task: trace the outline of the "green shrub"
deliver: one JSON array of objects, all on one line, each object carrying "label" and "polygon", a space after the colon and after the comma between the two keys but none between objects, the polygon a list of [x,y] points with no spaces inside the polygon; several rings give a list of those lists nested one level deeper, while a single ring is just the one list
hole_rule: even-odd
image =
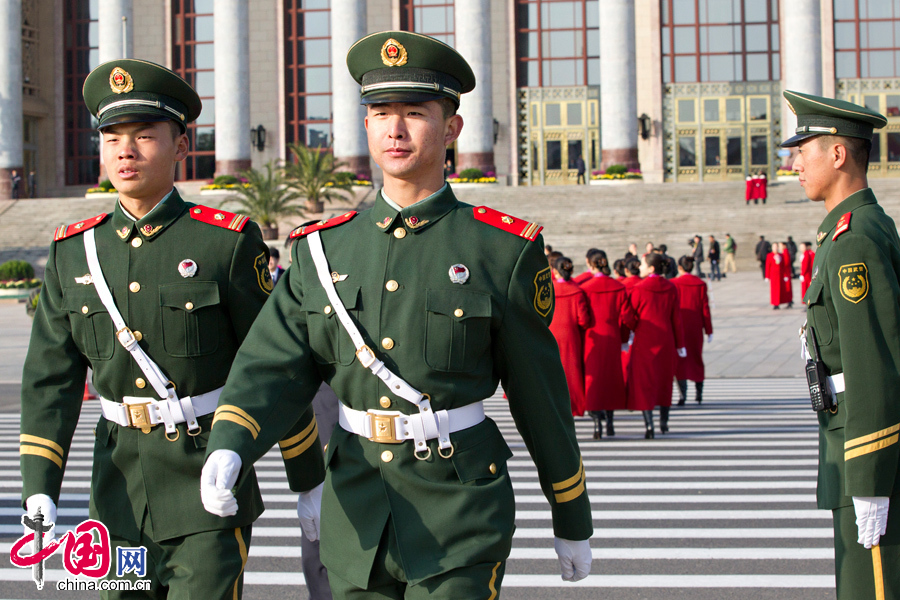
[{"label": "green shrub", "polygon": [[25,304],[26,312],[29,316],[33,318],[39,302],[40,293],[40,289],[34,289],[30,294]]},{"label": "green shrub", "polygon": [[606,170],[606,174],[611,175],[624,175],[629,171],[625,165],[618,164],[614,164],[609,166]]},{"label": "green shrub", "polygon": [[348,171],[338,171],[334,173],[334,182],[341,184],[352,185],[355,178],[354,174]]},{"label": "green shrub", "polygon": [[242,182],[237,176],[231,175],[226,175],[216,176],[212,183],[215,185],[224,185],[237,184]]},{"label": "green shrub", "polygon": [[114,192],[116,191],[113,185],[110,180],[106,179],[99,183],[98,187],[102,189],[106,192]]},{"label": "green shrub", "polygon": [[5,280],[29,280],[34,278],[34,269],[29,263],[19,260],[10,260],[0,266],[0,281]]},{"label": "green shrub", "polygon": [[468,168],[461,171],[459,175],[461,179],[468,179],[473,180],[478,179],[484,177],[484,173],[480,169],[474,168]]}]

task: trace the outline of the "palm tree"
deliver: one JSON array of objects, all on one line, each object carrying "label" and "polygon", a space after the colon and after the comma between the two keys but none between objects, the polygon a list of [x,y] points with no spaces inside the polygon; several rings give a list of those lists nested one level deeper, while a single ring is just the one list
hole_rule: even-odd
[{"label": "palm tree", "polygon": [[285,172],[290,186],[306,199],[306,210],[317,213],[324,211],[324,202],[342,198],[340,191],[351,191],[351,184],[344,178],[338,177],[336,170],[345,164],[336,162],[330,148],[322,149],[312,148],[295,143],[288,146],[295,159],[285,166]]},{"label": "palm tree", "polygon": [[238,205],[238,211],[255,221],[262,227],[263,239],[278,239],[278,221],[284,217],[305,215],[305,209],[294,202],[302,196],[291,188],[283,169],[275,166],[271,161],[265,164],[266,173],[251,168],[240,175],[247,179],[248,186],[237,186],[232,190],[239,195],[230,199]]}]

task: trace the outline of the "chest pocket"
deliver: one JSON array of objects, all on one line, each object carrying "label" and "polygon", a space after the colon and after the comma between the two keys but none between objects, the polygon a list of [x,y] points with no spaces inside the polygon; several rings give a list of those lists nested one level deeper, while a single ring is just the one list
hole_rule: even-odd
[{"label": "chest pocket", "polygon": [[109,315],[92,286],[81,286],[77,288],[69,288],[64,291],[63,300],[63,308],[68,312],[74,340],[86,357],[90,360],[109,360],[113,355],[115,340],[113,323]]},{"label": "chest pocket", "polygon": [[[304,293],[302,308],[307,314],[307,324],[309,340],[314,359],[321,364],[333,364],[338,363],[345,366],[351,364],[355,358],[356,349],[349,335],[341,324],[333,307],[324,290],[320,286]],[[337,285],[335,289],[349,315],[358,325],[358,315],[361,305],[359,287]]]},{"label": "chest pocket", "polygon": [[820,347],[830,344],[833,339],[833,327],[826,307],[824,303],[824,285],[822,281],[817,280],[812,282],[805,295],[803,301],[807,304],[808,310],[807,314],[809,324],[815,331],[816,335],[816,339]]},{"label": "chest pocket", "polygon": [[425,362],[432,369],[443,372],[467,372],[472,370],[478,365],[489,346],[490,337],[491,300],[490,295],[459,290],[437,289],[427,289],[426,294],[426,315]]},{"label": "chest pocket", "polygon": [[218,329],[222,326],[222,315],[218,285],[216,281],[195,281],[197,282],[169,284],[159,286],[159,294],[164,346],[166,352],[173,357],[194,357],[214,353],[218,347],[219,339]]}]

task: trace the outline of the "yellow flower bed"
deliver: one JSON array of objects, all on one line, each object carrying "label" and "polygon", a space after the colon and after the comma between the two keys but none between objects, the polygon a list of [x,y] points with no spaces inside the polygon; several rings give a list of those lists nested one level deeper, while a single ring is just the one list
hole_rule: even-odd
[{"label": "yellow flower bed", "polygon": [[86,194],[101,193],[115,193],[118,191],[113,188],[108,189],[104,188],[96,187],[86,189]]},{"label": "yellow flower bed", "polygon": [[776,171],[776,175],[780,177],[781,176],[797,176],[800,174],[796,171],[779,169]]},{"label": "yellow flower bed", "polygon": [[452,183],[497,183],[497,177],[482,177],[477,179],[457,178],[450,178],[446,179],[447,182]]},{"label": "yellow flower bed", "polygon": [[247,183],[238,183],[234,184],[227,184],[223,185],[215,184],[209,184],[201,187],[199,191],[214,190],[226,190],[235,189],[239,187],[249,188],[251,184]]},{"label": "yellow flower bed", "polygon": [[614,180],[637,179],[642,179],[642,174],[638,173],[630,173],[618,174],[606,174],[592,175],[591,178],[593,180]]}]

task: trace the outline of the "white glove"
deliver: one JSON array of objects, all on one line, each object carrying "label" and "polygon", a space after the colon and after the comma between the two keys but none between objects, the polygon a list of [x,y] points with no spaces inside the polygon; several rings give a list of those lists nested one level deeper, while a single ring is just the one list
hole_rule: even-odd
[{"label": "white glove", "polygon": [[322,492],[324,484],[320,484],[308,492],[300,492],[298,500],[297,511],[301,526],[305,536],[311,542],[319,539],[321,506]]},{"label": "white glove", "polygon": [[687,355],[686,348],[682,347],[677,349],[677,355],[682,358],[685,358]]},{"label": "white glove", "polygon": [[[51,525],[51,529],[44,533],[44,540],[52,540],[57,516],[57,508],[54,502],[48,495],[42,494],[35,494],[30,496],[26,500],[26,511],[29,518],[34,519],[39,508],[43,518],[43,522],[44,526]],[[34,533],[33,529],[25,527],[25,534]]]},{"label": "white glove", "polygon": [[788,282],[789,281],[789,277],[785,277],[784,280],[786,282]]},{"label": "white glove", "polygon": [[554,545],[560,565],[562,579],[566,581],[576,582],[585,578],[590,572],[592,556],[589,540],[576,541],[572,541],[557,537],[554,537]]},{"label": "white glove", "polygon": [[856,515],[856,521],[859,532],[858,542],[868,549],[879,545],[880,537],[885,535],[889,508],[889,497],[852,497]]},{"label": "white glove", "polygon": [[805,279],[803,275],[800,275],[799,279],[802,283]]},{"label": "white glove", "polygon": [[238,477],[242,462],[238,454],[230,450],[215,450],[208,458],[201,472],[201,499],[204,507],[208,512],[221,517],[231,516],[236,514],[238,507],[237,501],[231,490],[235,484]]},{"label": "white glove", "polygon": [[707,337],[707,343],[712,343],[713,339],[713,335],[711,332]]},{"label": "white glove", "polygon": [[629,342],[628,344],[627,342],[621,344],[621,352],[628,352],[630,348]]}]

